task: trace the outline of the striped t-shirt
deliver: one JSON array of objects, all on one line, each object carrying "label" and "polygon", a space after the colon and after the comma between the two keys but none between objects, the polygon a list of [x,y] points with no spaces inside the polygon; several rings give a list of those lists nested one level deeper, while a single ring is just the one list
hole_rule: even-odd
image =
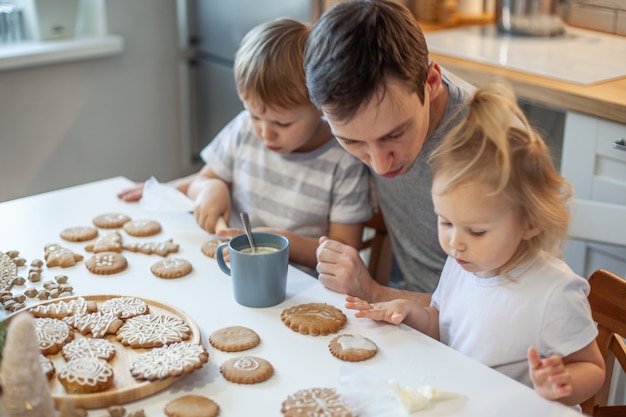
[{"label": "striped t-shirt", "polygon": [[368,220],[373,213],[369,182],[369,174],[366,166],[348,153],[333,139],[312,152],[282,155],[268,150],[254,132],[249,113],[244,110],[225,126],[201,152],[202,158],[220,178],[231,184],[232,213],[229,227],[242,228],[238,213],[242,211],[249,212],[252,227],[270,227],[293,232],[304,236],[315,237],[329,233],[329,223],[358,223]]}]

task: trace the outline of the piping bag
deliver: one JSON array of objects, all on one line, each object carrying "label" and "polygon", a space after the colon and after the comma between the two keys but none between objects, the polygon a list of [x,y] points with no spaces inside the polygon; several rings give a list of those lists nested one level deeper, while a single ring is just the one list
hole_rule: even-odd
[{"label": "piping bag", "polygon": [[165,212],[193,212],[193,201],[186,196],[186,195],[170,185],[159,183],[155,177],[151,177],[145,181],[142,197],[139,201],[140,205],[147,210]]},{"label": "piping bag", "polygon": [[[167,184],[158,182],[155,177],[150,177],[144,184],[143,193],[139,203],[145,210],[156,211],[164,213],[192,213],[194,208],[193,201],[180,191],[174,187]],[[220,230],[229,228],[222,216],[217,220],[216,230]],[[196,225],[195,220],[192,216],[187,216],[192,225]]]}]

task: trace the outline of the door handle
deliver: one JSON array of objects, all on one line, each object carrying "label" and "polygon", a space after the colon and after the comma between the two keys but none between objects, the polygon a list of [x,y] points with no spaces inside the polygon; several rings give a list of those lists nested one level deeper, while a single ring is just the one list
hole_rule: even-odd
[{"label": "door handle", "polygon": [[617,138],[613,143],[613,147],[619,150],[626,151],[626,140],[623,138]]}]

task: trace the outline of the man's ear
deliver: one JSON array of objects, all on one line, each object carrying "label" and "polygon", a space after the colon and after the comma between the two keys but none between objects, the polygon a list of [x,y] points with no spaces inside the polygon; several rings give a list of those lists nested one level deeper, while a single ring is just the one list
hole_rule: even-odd
[{"label": "man's ear", "polygon": [[436,98],[439,94],[441,90],[442,86],[442,80],[441,69],[437,63],[433,62],[429,66],[427,79],[425,88],[428,89],[429,95],[431,101]]}]

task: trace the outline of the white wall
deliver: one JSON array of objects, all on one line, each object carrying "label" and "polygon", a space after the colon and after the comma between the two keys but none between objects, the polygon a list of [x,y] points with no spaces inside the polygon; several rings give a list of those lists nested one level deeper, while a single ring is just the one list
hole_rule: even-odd
[{"label": "white wall", "polygon": [[109,33],[123,35],[126,47],[121,55],[69,63],[0,72],[0,201],[6,200],[118,175],[141,181],[154,174],[161,182],[188,173],[194,169],[183,162],[180,132],[176,4],[175,0],[106,0]]}]

